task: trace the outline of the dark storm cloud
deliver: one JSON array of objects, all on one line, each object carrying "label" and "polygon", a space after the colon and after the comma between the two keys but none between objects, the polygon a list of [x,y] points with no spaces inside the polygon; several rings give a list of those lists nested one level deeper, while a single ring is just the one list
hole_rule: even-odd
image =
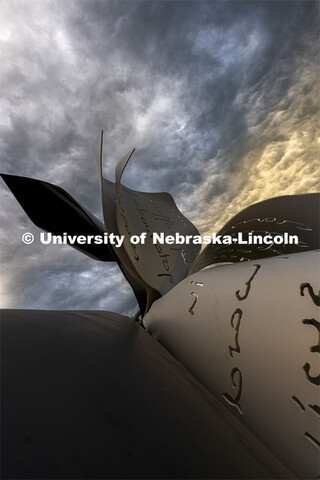
[{"label": "dark storm cloud", "polygon": [[[59,185],[101,218],[101,211],[95,162],[99,131],[104,128],[104,173],[113,180],[115,163],[133,147],[137,148],[123,179],[128,186],[147,191],[168,191],[173,195],[182,211],[194,221],[203,233],[219,226],[238,210],[255,201],[280,194],[313,191],[316,187],[315,165],[316,161],[315,130],[318,91],[317,2],[279,2],[95,1],[34,1],[29,3],[14,1],[2,2],[1,55],[3,89],[1,129],[1,171],[47,180]],[[25,230],[37,232],[3,186],[2,202],[5,207],[2,224],[3,274],[7,281],[4,305],[38,308],[102,308],[124,312],[134,309],[134,300],[117,267],[96,262],[67,247],[23,246],[19,238]],[[277,181],[281,176],[281,189]]]}]

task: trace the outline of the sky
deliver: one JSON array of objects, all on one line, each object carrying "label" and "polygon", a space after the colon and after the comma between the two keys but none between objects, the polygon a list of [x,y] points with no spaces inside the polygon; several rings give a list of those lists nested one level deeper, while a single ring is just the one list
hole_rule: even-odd
[{"label": "sky", "polygon": [[[123,177],[123,183],[136,190],[154,192],[167,191],[173,196],[179,208],[197,227],[202,235],[217,231],[235,214],[253,203],[280,195],[319,192],[319,140],[318,136],[319,106],[319,3],[311,1],[190,1],[28,0],[2,0],[0,4],[0,66],[1,80],[0,155],[2,172],[40,179],[59,185],[102,220],[96,160],[100,130],[104,130],[103,172],[106,177],[114,181],[114,168],[119,159],[135,146],[136,150]],[[99,309],[132,314],[138,309],[131,289],[116,264],[95,261],[68,246],[39,244],[39,231],[28,218],[5,184],[1,180],[1,306],[5,308],[56,309]],[[37,237],[33,245],[24,245],[20,239],[24,232],[31,232]]]}]

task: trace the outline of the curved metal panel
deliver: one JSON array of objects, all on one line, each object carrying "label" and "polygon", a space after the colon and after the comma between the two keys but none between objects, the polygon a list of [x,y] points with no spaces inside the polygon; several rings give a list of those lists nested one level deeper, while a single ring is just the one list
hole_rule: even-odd
[{"label": "curved metal panel", "polygon": [[156,479],[235,478],[250,479],[293,478],[290,474],[260,442],[217,401],[206,390],[196,379],[157,342],[131,319],[114,313],[97,311],[44,311],[8,310],[1,313],[1,374],[2,378],[1,399],[2,416],[1,431],[2,449],[1,468],[2,478],[38,479]]},{"label": "curved metal panel", "polygon": [[[100,190],[103,214],[106,231],[109,233],[119,234],[116,218],[116,184],[110,181],[103,176],[102,165],[103,135],[103,130],[100,137],[100,141],[97,158],[97,167],[99,178]],[[124,248],[112,246],[114,256],[122,272],[132,288],[138,302],[141,314],[143,314],[146,310],[147,298],[147,294],[144,283],[135,270]],[[123,157],[118,164],[120,164],[127,157]]]},{"label": "curved metal panel", "polygon": [[228,245],[211,244],[205,247],[190,269],[189,274],[195,273],[212,264],[224,262],[236,262],[271,257],[283,254],[287,254],[313,250],[320,247],[319,219],[320,194],[305,194],[299,195],[276,197],[252,205],[240,212],[224,225],[217,235],[228,235],[235,237],[241,232],[245,241],[250,233],[263,236],[269,234],[273,236],[287,232],[290,235],[296,235],[299,239],[299,245],[241,245],[235,243]]},{"label": "curved metal panel", "polygon": [[[103,177],[102,166],[103,133],[102,131],[97,160],[104,218],[106,230],[124,236],[123,246],[119,248],[113,247],[114,254],[120,267],[133,289],[138,300],[142,314],[150,307],[153,301],[168,291],[186,276],[189,268],[200,250],[200,245],[193,245],[182,246],[175,244],[152,244],[152,233],[163,233],[167,235],[178,232],[183,235],[199,235],[198,231],[194,226],[178,209],[172,197],[167,193],[150,193],[140,192],[124,187],[121,183],[121,178],[125,168],[134,151],[128,152],[118,163],[115,170],[116,184]],[[132,236],[139,235],[146,233],[146,242],[132,243]]]},{"label": "curved metal panel", "polygon": [[[105,229],[102,223],[62,188],[44,181],[13,175],[1,174],[3,179],[32,222],[41,229],[52,233],[56,235],[61,235],[66,232],[71,235],[104,235]],[[71,246],[91,257],[97,260],[108,261],[115,261],[114,257],[109,245],[91,243],[93,244],[72,244]]]},{"label": "curved metal panel", "polygon": [[[199,235],[198,230],[178,209],[171,195],[167,193],[154,193],[140,192],[124,187],[121,183],[121,176],[133,152],[129,152],[119,163],[116,169],[116,217],[119,233],[125,236],[123,246],[136,271],[143,280],[149,295],[148,308],[154,299],[166,293],[186,276],[189,268],[200,250],[200,245],[179,245],[173,242],[169,245],[165,243],[153,243],[153,233],[161,233],[165,236],[177,233],[184,235]],[[145,235],[144,239],[136,243],[131,242],[133,236],[139,237]]]},{"label": "curved metal panel", "polygon": [[301,253],[208,268],[198,272],[182,281],[166,295],[155,302],[143,320],[147,329],[163,345],[192,373],[291,470],[297,478],[316,478],[319,464],[319,430],[318,426],[319,408],[319,340],[320,324],[317,319],[319,312],[319,251]]}]

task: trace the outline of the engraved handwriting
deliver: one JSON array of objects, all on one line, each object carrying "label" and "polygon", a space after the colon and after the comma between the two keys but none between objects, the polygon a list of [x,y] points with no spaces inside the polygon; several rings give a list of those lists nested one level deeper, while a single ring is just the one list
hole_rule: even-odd
[{"label": "engraved handwriting", "polygon": [[[229,352],[231,357],[233,358],[233,351],[237,353],[240,353],[240,346],[238,340],[239,331],[241,318],[242,318],[242,310],[238,308],[235,311],[232,315],[231,320],[231,326],[236,330],[235,339],[235,347],[231,347],[233,346],[229,345]],[[234,319],[237,314],[238,316],[236,326],[234,327]]]},{"label": "engraved handwriting", "polygon": [[[134,204],[144,230],[152,240],[152,219],[157,222],[161,222],[170,233],[175,233],[175,222],[168,216],[163,213],[161,207],[163,206],[162,202],[150,199],[150,203],[153,208],[153,211],[140,205],[139,199],[135,195],[128,192],[133,196],[132,201]],[[173,258],[171,253],[164,254],[160,245],[152,242],[153,248],[155,248],[163,267],[164,271],[170,274],[171,270],[171,264],[174,263],[175,253]],[[158,274],[157,277],[168,276],[172,284],[174,283],[172,275]],[[182,251],[182,257],[187,269],[188,265],[184,251]],[[134,245],[135,253],[136,257],[134,258],[138,259],[137,247]],[[170,250],[179,250],[177,249],[171,248]],[[122,205],[122,212],[124,212]],[[180,253],[181,249],[179,249]]]},{"label": "engraved handwriting", "polygon": [[[302,323],[306,325],[311,325],[315,327],[318,331],[318,344],[314,346],[310,347],[310,351],[313,352],[320,352],[320,323],[316,320],[314,318],[310,319],[306,319],[302,320]],[[309,372],[310,372],[311,367],[309,363],[305,363],[303,367],[302,367],[305,373],[308,380],[312,383],[316,385],[320,385],[320,374],[317,376],[311,376]]]},{"label": "engraved handwriting", "polygon": [[290,397],[297,403],[302,411],[305,411],[305,408],[301,401],[295,396]]},{"label": "engraved handwriting", "polygon": [[313,302],[316,306],[320,306],[320,290],[318,294],[318,295],[314,293],[313,288],[310,284],[311,283],[302,283],[300,286],[300,295],[303,296],[304,296],[304,290],[307,289],[308,289],[309,294]]},{"label": "engraved handwriting", "polygon": [[191,295],[195,297],[195,300],[194,301],[189,309],[189,313],[192,315],[194,315],[194,311],[193,309],[195,305],[198,300],[199,296],[196,292],[191,292]]},{"label": "engraved handwriting", "polygon": [[289,220],[279,220],[275,217],[273,218],[264,218],[266,219],[254,218],[249,220],[245,220],[238,223],[231,227],[232,229],[241,225],[248,224],[251,222],[255,222],[264,223],[264,222],[268,223],[272,223],[274,222],[279,225],[288,224],[294,225],[299,229],[303,230],[312,231],[312,227],[308,225],[302,223]]},{"label": "engraved handwriting", "polygon": [[[313,318],[309,319],[303,319],[302,322],[305,325],[310,325],[316,328],[318,332],[318,344],[310,347],[310,351],[314,353],[320,353],[320,322],[319,322]],[[320,294],[318,295],[315,294],[312,287],[309,283],[305,282],[300,285],[300,295],[304,297],[304,290],[307,289],[310,296],[312,300],[315,305],[319,306]],[[316,376],[313,376],[309,374],[311,367],[307,361],[302,368],[305,374],[308,381],[315,385],[320,385],[320,375]],[[313,445],[318,448],[320,447],[319,441],[312,436],[309,432],[305,432],[304,437]],[[320,416],[320,409],[319,405],[313,404],[314,405],[309,404],[308,408],[317,415]],[[297,397],[293,396],[292,399],[296,401],[299,404],[303,411],[305,411],[305,408]]]},{"label": "engraved handwriting", "polygon": [[[243,414],[242,409],[239,403],[241,397],[242,389],[242,375],[240,371],[236,366],[232,371],[231,374],[232,383],[233,387],[231,388],[238,388],[237,395],[233,399],[227,392],[222,395],[223,397],[227,402],[228,403],[233,406],[238,410],[240,414]],[[237,386],[237,384],[234,378],[237,373],[238,375],[239,382]]]},{"label": "engraved handwriting", "polygon": [[169,271],[170,268],[169,265],[167,257],[169,257],[169,254],[164,254],[159,256],[164,259],[163,260],[162,262],[165,270],[168,271]]},{"label": "engraved handwriting", "polygon": [[316,439],[310,434],[307,432],[304,433],[305,438],[307,438],[315,447],[320,448],[320,442]]},{"label": "engraved handwriting", "polygon": [[188,271],[188,267],[187,256],[185,250],[182,248],[175,248],[171,247],[170,249],[174,251],[176,251],[180,252],[181,255],[185,266],[186,268],[186,275]]},{"label": "engraved handwriting", "polygon": [[171,274],[157,274],[158,277],[168,277],[169,280],[172,285],[174,282],[173,278]]},{"label": "engraved handwriting", "polygon": [[257,264],[252,265],[257,268],[255,270],[254,272],[249,279],[245,284],[246,285],[246,289],[244,294],[243,296],[239,295],[240,291],[241,290],[236,291],[235,294],[238,300],[241,301],[247,298],[251,287],[251,283],[258,271],[261,267],[261,265]]},{"label": "engraved handwriting", "polygon": [[309,348],[311,352],[316,352],[320,353],[320,322],[319,322],[313,318],[311,319],[306,319],[302,320],[302,323],[306,325],[311,325],[315,327],[318,331],[318,344]]},{"label": "engraved handwriting", "polygon": [[[194,315],[194,307],[198,300],[199,296],[196,292],[191,292],[191,295],[196,298],[195,299],[192,304],[188,311],[192,315]],[[204,284],[202,282],[198,282],[192,281],[190,283],[196,286],[198,286],[202,287]]]},{"label": "engraved handwriting", "polygon": [[320,416],[320,409],[319,405],[314,404],[314,405],[309,404],[308,407],[313,411],[319,416]]},{"label": "engraved handwriting", "polygon": [[320,374],[317,376],[312,376],[309,374],[311,367],[309,363],[304,363],[306,364],[302,367],[308,380],[313,384],[316,385],[320,385]]}]

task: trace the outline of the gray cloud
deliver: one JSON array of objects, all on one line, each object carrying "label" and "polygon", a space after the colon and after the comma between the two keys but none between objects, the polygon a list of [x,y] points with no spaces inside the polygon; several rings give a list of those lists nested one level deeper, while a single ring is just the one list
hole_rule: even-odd
[{"label": "gray cloud", "polygon": [[[0,54],[3,89],[0,142],[2,171],[42,179],[60,185],[85,206],[102,218],[95,161],[100,129],[105,131],[104,174],[112,180],[116,162],[133,147],[137,148],[123,179],[128,186],[147,191],[168,191],[173,195],[182,211],[204,232],[217,229],[235,213],[249,204],[273,196],[289,193],[304,193],[318,189],[316,165],[317,145],[315,131],[319,85],[317,69],[319,63],[317,13],[317,2],[279,2],[79,1],[35,0],[29,3],[15,0],[1,3]],[[19,238],[24,231],[37,232],[3,184],[1,188],[2,222],[3,305],[24,308],[99,308],[125,312],[134,310],[135,303],[130,290],[116,266],[96,262],[67,247],[23,246]]]}]

